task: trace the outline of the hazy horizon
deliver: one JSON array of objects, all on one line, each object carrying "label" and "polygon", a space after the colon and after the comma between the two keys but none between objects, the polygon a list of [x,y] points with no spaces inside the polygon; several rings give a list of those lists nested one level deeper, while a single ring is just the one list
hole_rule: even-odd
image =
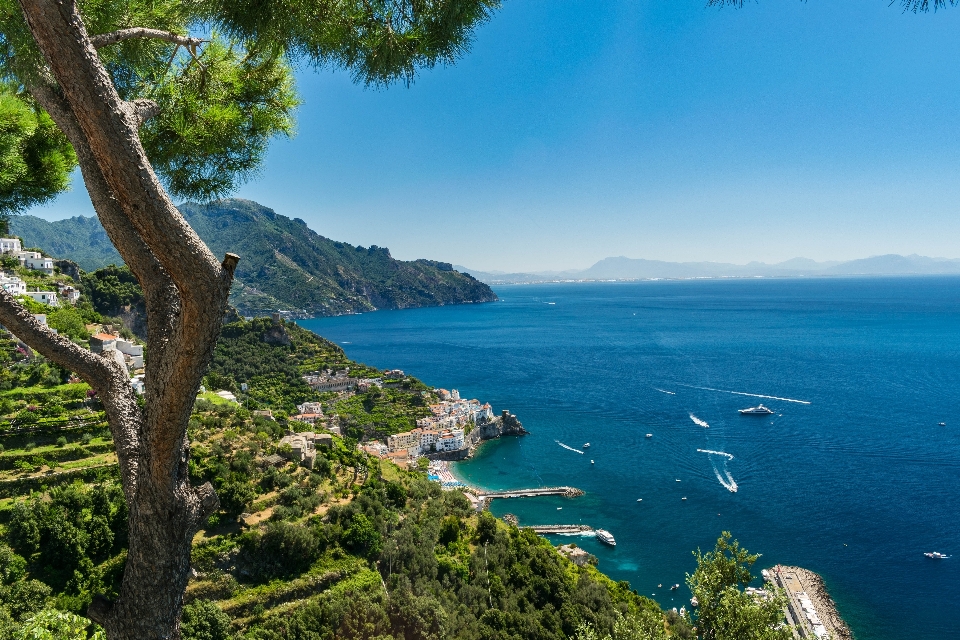
[{"label": "hazy horizon", "polygon": [[[235,193],[307,222],[318,234],[354,244],[388,246],[398,259],[427,257],[486,270],[521,272],[584,268],[605,257],[623,255],[678,262],[777,263],[796,257],[841,261],[888,254],[960,257],[960,185],[952,170],[960,161],[960,120],[938,116],[955,111],[960,82],[950,56],[960,24],[960,9],[914,14],[875,0],[828,4],[765,1],[734,10],[705,9],[703,0],[591,2],[509,1],[476,35],[473,50],[455,65],[426,71],[410,86],[376,90],[355,86],[345,73],[300,73],[299,136],[273,143],[261,176]],[[93,213],[78,180],[73,191],[54,204],[29,212],[48,219]]]}]

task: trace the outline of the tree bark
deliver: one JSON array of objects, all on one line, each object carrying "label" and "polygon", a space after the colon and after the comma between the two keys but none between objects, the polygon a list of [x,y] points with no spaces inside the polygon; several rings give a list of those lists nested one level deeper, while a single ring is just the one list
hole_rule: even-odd
[{"label": "tree bark", "polygon": [[158,181],[140,143],[138,129],[146,118],[156,114],[156,105],[144,100],[127,104],[119,96],[96,51],[95,43],[102,46],[130,37],[157,37],[149,30],[126,30],[90,39],[74,3],[69,0],[20,0],[21,8],[55,82],[27,87],[66,135],[76,151],[84,181],[103,226],[144,289],[149,323],[144,405],[140,407],[123,366],[85,350],[45,328],[8,294],[0,290],[0,321],[30,346],[51,360],[77,373],[96,390],[103,401],[117,450],[123,487],[129,508],[129,550],[119,597],[114,603],[97,597],[87,613],[104,627],[110,640],[177,638],[193,535],[219,504],[211,484],[195,489],[189,483],[186,428],[202,376],[212,357],[238,257],[229,253],[222,263],[216,259],[179,213]]}]

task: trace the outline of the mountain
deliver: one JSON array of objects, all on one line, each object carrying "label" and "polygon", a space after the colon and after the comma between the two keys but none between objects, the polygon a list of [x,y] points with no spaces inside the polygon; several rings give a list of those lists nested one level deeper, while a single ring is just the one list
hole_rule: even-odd
[{"label": "mountain", "polygon": [[[298,316],[323,316],[366,311],[491,301],[498,299],[489,286],[453,269],[450,264],[431,260],[400,261],[392,258],[388,249],[375,246],[364,248],[328,239],[309,229],[303,220],[287,218],[255,202],[238,199],[227,199],[208,204],[185,203],[178,208],[216,256],[231,252],[241,256],[230,303],[247,316],[277,310],[288,311]],[[120,263],[120,258],[96,218],[76,217],[50,223],[32,216],[16,216],[11,222],[11,232],[23,238],[27,246],[39,246],[56,257],[74,259],[84,270],[92,270],[110,263]]]},{"label": "mountain", "polygon": [[960,260],[928,257],[915,255],[905,256],[891,254],[843,262],[838,261],[818,262],[800,257],[775,264],[752,262],[746,265],[712,262],[671,262],[621,257],[610,257],[599,261],[587,269],[530,273],[485,272],[458,266],[458,270],[489,284],[523,283],[570,280],[619,280],[674,279],[713,277],[777,277],[879,275],[960,275]]}]

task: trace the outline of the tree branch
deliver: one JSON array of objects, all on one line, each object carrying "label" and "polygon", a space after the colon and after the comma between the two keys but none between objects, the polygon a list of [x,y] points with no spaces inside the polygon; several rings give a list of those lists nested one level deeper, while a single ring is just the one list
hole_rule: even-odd
[{"label": "tree branch", "polygon": [[126,103],[128,109],[130,114],[136,121],[138,130],[147,121],[160,113],[160,107],[155,101],[144,98],[138,98]]},{"label": "tree branch", "polygon": [[41,323],[6,291],[0,288],[0,322],[15,335],[48,359],[65,368],[76,373],[98,393],[108,417],[115,443],[119,463],[124,471],[121,475],[125,494],[129,499],[135,495],[140,461],[140,439],[139,432],[143,422],[143,413],[139,407],[125,367],[114,361],[100,356],[84,349],[67,338],[57,334]]},{"label": "tree branch", "polygon": [[195,47],[207,41],[200,38],[179,35],[168,31],[139,27],[135,27],[120,30],[109,33],[91,36],[89,41],[97,49],[130,39],[144,38],[161,40],[187,47]]}]

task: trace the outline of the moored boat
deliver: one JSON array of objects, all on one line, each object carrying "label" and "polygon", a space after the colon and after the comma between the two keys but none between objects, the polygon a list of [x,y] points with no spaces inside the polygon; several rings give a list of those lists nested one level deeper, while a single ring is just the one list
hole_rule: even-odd
[{"label": "moored boat", "polygon": [[595,533],[596,539],[601,542],[610,546],[616,546],[616,542],[612,534],[605,530],[601,529],[597,529]]}]

